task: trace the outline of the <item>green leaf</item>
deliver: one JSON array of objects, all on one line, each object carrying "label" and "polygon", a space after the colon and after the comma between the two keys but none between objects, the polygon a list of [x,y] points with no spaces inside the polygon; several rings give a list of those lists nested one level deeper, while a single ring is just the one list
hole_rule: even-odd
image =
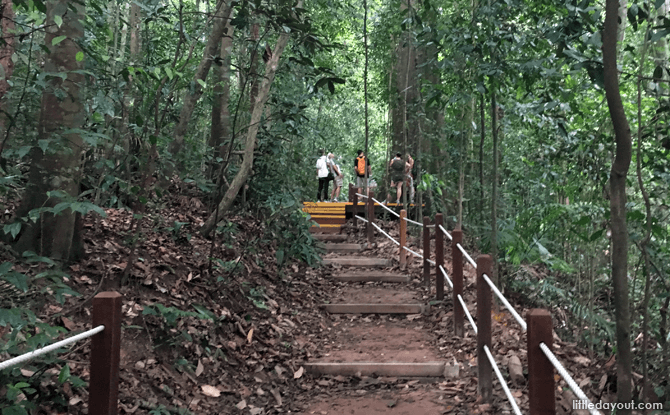
[{"label": "green leaf", "polygon": [[656,0],[655,3],[655,8],[658,9],[665,4],[665,0]]},{"label": "green leaf", "polygon": [[28,291],[28,277],[25,275],[18,272],[10,272],[10,273],[2,277],[6,281],[11,284],[24,293]]},{"label": "green leaf", "polygon": [[58,45],[60,43],[68,37],[66,36],[59,36],[52,39],[52,46]]},{"label": "green leaf", "polygon": [[75,58],[77,62],[80,62],[84,60],[84,53],[82,51],[78,51],[75,57]]},{"label": "green leaf", "polygon": [[204,88],[206,87],[206,83],[201,79],[198,79],[197,82]]},{"label": "green leaf", "polygon": [[20,231],[22,226],[21,222],[13,222],[15,223],[8,224],[4,226],[3,230],[5,234],[9,234],[8,233],[12,235],[12,239],[15,239],[18,234]]},{"label": "green leaf", "polygon": [[276,253],[277,263],[281,265],[283,263],[285,254],[283,249],[280,249],[276,251]]},{"label": "green leaf", "polygon": [[62,26],[63,22],[63,20],[61,16],[57,15],[55,16],[54,17],[54,21],[59,28]]},{"label": "green leaf", "polygon": [[66,365],[61,369],[58,379],[59,383],[62,384],[67,381],[70,376],[70,369],[68,364],[64,364]]}]

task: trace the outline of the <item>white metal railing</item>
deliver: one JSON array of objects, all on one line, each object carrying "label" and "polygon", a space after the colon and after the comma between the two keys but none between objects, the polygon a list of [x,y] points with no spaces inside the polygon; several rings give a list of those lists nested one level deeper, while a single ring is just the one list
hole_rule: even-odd
[{"label": "white metal railing", "polygon": [[424,256],[410,249],[406,246],[402,246],[404,247],[402,248],[411,253],[415,256],[423,259],[424,257]]},{"label": "white metal railing", "polygon": [[453,239],[453,238],[451,234],[441,225],[439,225],[439,227],[442,231],[449,239],[451,242]]},{"label": "white metal railing", "polygon": [[508,400],[512,406],[513,409],[516,415],[522,415],[520,410],[508,386],[499,369],[497,364],[494,359],[487,345],[484,345],[484,350],[495,372]]},{"label": "white metal railing", "polygon": [[461,295],[459,293],[458,298],[460,303],[476,335],[478,332],[477,326],[474,321]]},{"label": "white metal railing", "polygon": [[358,193],[356,193],[357,196],[365,198],[368,198],[368,196]]},{"label": "white metal railing", "polygon": [[457,245],[458,248],[466,258],[471,265],[476,269],[477,269],[477,265],[475,261],[472,258],[465,250],[459,242]]},{"label": "white metal railing", "polygon": [[[543,352],[548,359],[556,369],[566,382],[572,391],[576,394],[578,398],[584,402],[591,404],[591,402],[584,393],[571,376],[563,366],[558,360],[557,358],[545,343],[540,343],[540,347]],[[594,409],[588,409],[592,415],[603,415],[598,410]],[[593,405],[588,405],[588,407],[593,407]]]},{"label": "white metal railing", "polygon": [[385,205],[374,198],[371,199],[392,214],[396,216],[396,217],[400,217],[400,215]]},{"label": "white metal railing", "polygon": [[510,312],[525,332],[527,329],[527,324],[525,321],[517,312],[509,302],[503,295],[486,274],[482,274],[484,279]]},{"label": "white metal railing", "polygon": [[356,218],[366,223],[370,222],[366,219],[357,215],[355,215]]},{"label": "white metal railing", "polygon": [[397,245],[399,246],[401,244],[393,238],[380,228],[376,223],[372,222],[372,225],[380,232]]},{"label": "white metal railing", "polygon": [[436,265],[436,262],[430,259],[426,259],[427,262],[434,266]]},{"label": "white metal railing", "polygon": [[103,324],[92,329],[44,347],[7,360],[0,363],[0,371],[16,365],[33,359],[37,357],[59,349],[63,347],[94,335],[104,330],[105,326]]},{"label": "white metal railing", "polygon": [[448,283],[451,288],[453,289],[453,284],[452,282],[449,278],[447,274],[442,265],[440,265],[439,268],[441,271],[445,279]]}]

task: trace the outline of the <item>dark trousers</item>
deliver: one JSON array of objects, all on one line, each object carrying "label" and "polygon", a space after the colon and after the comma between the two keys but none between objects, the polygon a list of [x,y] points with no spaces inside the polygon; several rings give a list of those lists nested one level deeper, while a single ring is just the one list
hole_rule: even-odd
[{"label": "dark trousers", "polygon": [[328,200],[328,193],[329,181],[327,177],[323,177],[318,179],[319,185],[317,195],[317,201],[322,200],[320,201],[327,200]]}]

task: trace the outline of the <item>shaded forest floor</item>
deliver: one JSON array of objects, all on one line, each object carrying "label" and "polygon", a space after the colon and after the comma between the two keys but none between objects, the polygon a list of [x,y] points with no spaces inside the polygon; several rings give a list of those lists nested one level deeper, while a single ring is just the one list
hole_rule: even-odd
[{"label": "shaded forest floor", "polygon": [[[493,405],[482,405],[476,399],[476,340],[467,322],[465,339],[454,337],[451,324],[452,301],[433,305],[430,315],[393,318],[374,316],[344,317],[325,313],[317,305],[330,301],[333,294],[344,287],[328,278],[338,270],[331,267],[314,268],[294,262],[283,268],[277,267],[274,239],[266,234],[262,219],[246,216],[229,217],[228,231],[217,238],[216,246],[196,232],[208,212],[196,193],[185,192],[161,211],[135,220],[131,212],[107,208],[107,218],[87,216],[84,223],[87,258],[69,267],[66,283],[82,296],[66,296],[63,305],[44,295],[34,313],[46,322],[77,332],[90,328],[90,300],[98,291],[117,290],[123,295],[123,337],[121,357],[120,414],[232,414],[315,413],[319,414],[408,413],[505,413],[510,409],[496,380]],[[304,373],[302,362],[324,356],[333,346],[333,335],[345,325],[359,321],[378,326],[393,322],[423,331],[427,337],[426,345],[442,359],[458,367],[458,377],[434,379],[409,379],[354,377],[312,377]],[[613,380],[613,362],[589,359],[572,344],[556,340],[556,353],[591,397],[607,399]],[[505,311],[495,315],[493,351],[504,372],[513,355],[525,365],[525,336]],[[65,407],[41,401],[41,413],[86,413],[87,390],[65,384],[58,386],[59,366],[47,370],[48,379],[41,382],[42,388],[58,388],[68,403]],[[62,358],[72,374],[88,380],[88,343],[82,343]],[[409,268],[413,287],[428,303],[435,295],[421,284],[419,262],[412,261]],[[370,256],[395,257],[396,247],[382,239],[375,248],[365,251]],[[527,386],[525,378],[517,380],[513,389],[523,409],[527,405]],[[467,269],[466,302],[475,304],[474,275]],[[15,265],[14,269],[33,276],[47,266],[40,263],[31,265]],[[570,413],[571,392],[558,393],[564,413]],[[349,242],[362,241],[362,234],[350,229]],[[39,296],[39,281],[30,298]],[[34,371],[25,370],[25,377],[35,376]],[[13,260],[5,253],[4,260]]]}]

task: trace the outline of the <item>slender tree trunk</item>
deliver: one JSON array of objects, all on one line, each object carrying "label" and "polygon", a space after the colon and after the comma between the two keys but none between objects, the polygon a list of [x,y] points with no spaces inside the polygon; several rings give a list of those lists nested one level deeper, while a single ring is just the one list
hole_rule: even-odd
[{"label": "slender tree trunk", "polygon": [[224,144],[230,137],[231,128],[230,125],[230,112],[228,107],[230,95],[230,69],[231,61],[230,52],[232,45],[232,28],[228,25],[221,42],[221,48],[220,57],[222,62],[221,66],[215,65],[213,76],[215,84],[212,111],[212,120],[210,140],[209,146],[214,149],[214,157],[226,158],[226,153]]},{"label": "slender tree trunk", "polygon": [[175,129],[174,138],[169,147],[169,151],[173,156],[177,156],[183,148],[184,141],[189,122],[196,104],[203,92],[200,82],[204,82],[206,79],[212,64],[212,56],[219,56],[218,48],[232,10],[231,3],[224,0],[219,0],[213,24],[213,28],[206,45],[203,58],[196,70],[193,83],[192,93],[187,94],[182,107],[178,123]]},{"label": "slender tree trunk", "polygon": [[257,98],[259,85],[261,81],[260,78],[259,50],[260,46],[258,43],[260,36],[260,27],[259,23],[254,23],[251,28],[250,34],[251,36],[251,41],[253,48],[250,59],[250,66],[249,75],[251,79],[251,83],[249,95],[250,101],[250,109],[249,114],[253,113],[253,108]]},{"label": "slender tree trunk", "polygon": [[492,139],[493,145],[492,156],[493,164],[491,176],[492,183],[491,206],[491,253],[493,260],[492,280],[497,286],[499,285],[498,276],[498,258],[497,235],[497,208],[498,186],[498,113],[495,88],[492,87],[491,109]]},{"label": "slender tree trunk", "polygon": [[[51,77],[42,96],[38,133],[39,139],[50,141],[50,151],[45,153],[37,146],[31,152],[31,164],[28,183],[24,197],[17,211],[17,217],[24,217],[30,210],[44,206],[50,208],[65,200],[58,197],[48,197],[46,192],[60,190],[75,199],[79,194],[80,168],[80,159],[83,149],[82,138],[77,134],[60,134],[64,130],[81,128],[84,121],[84,102],[81,92],[85,80],[83,74],[74,72],[83,69],[83,62],[77,62],[76,55],[80,50],[78,43],[83,37],[84,6],[64,0],[52,0],[47,3],[47,14],[45,44],[49,49],[44,70],[48,72],[67,72],[67,78]],[[41,255],[66,262],[80,256],[83,252],[80,215],[67,208],[58,215],[43,212],[37,222],[25,224],[15,248],[20,252],[31,250]],[[60,28],[55,24],[54,16],[61,16],[63,22]],[[53,39],[64,35],[66,39],[52,46]]]},{"label": "slender tree trunk", "polygon": [[483,224],[484,220],[484,209],[485,205],[484,194],[484,173],[483,169],[484,161],[483,162],[484,154],[485,130],[485,101],[484,94],[481,94],[480,101],[480,133],[479,156],[479,172],[480,190],[479,207],[480,215],[480,219]]},{"label": "slender tree trunk", "polygon": [[[632,401],[632,361],[630,331],[630,311],[628,287],[628,236],[626,220],[626,178],[631,161],[632,153],[631,132],[620,95],[617,65],[617,37],[619,4],[618,0],[606,0],[606,14],[603,33],[603,47],[604,84],[608,106],[615,134],[616,151],[610,174],[610,198],[612,241],[612,278],[614,291],[617,349],[617,399],[619,403],[626,404]],[[624,409],[618,412],[624,415],[632,414],[630,409]]]},{"label": "slender tree trunk", "polygon": [[[279,64],[281,56],[289,40],[290,33],[282,32],[275,46],[273,53],[266,65],[265,75],[261,84],[258,95],[251,118],[250,124],[247,134],[243,159],[242,163],[238,172],[218,205],[216,210],[207,220],[201,229],[201,233],[206,236],[213,231],[222,215],[225,214],[232,205],[235,198],[242,186],[249,176],[253,167],[254,155],[254,151],[256,144],[256,139],[265,105],[269,97],[270,89]],[[296,8],[302,7],[302,0],[299,0]]]},{"label": "slender tree trunk", "polygon": [[[14,50],[14,13],[12,7],[12,0],[2,0],[0,3],[0,141],[5,137],[5,131],[6,117],[4,113],[4,106],[3,97],[9,89],[9,80],[13,74],[14,64],[12,57]],[[2,154],[3,148],[0,146],[0,155]]]}]

